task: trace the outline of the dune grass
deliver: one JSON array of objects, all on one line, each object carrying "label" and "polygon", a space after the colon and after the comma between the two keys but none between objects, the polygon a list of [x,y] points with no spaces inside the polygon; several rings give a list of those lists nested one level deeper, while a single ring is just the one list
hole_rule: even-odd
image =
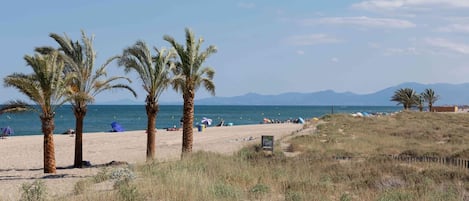
[{"label": "dune grass", "polygon": [[[63,197],[54,198],[53,200],[224,200],[286,200],[291,201],[308,200],[372,201],[405,200],[469,200],[469,170],[437,164],[425,163],[407,163],[391,159],[388,155],[409,154],[416,156],[432,156],[469,158],[469,114],[451,114],[403,112],[395,115],[369,118],[356,118],[345,115],[335,115],[322,117],[321,123],[307,126],[317,126],[318,130],[305,133],[290,140],[289,151],[301,151],[296,157],[286,157],[277,142],[276,151],[273,155],[267,155],[256,146],[245,147],[234,155],[230,156],[207,152],[198,152],[183,160],[171,162],[158,162],[127,167],[123,169],[103,170],[96,177],[77,182],[75,192]],[[96,187],[104,182],[110,182],[112,187],[104,190]],[[339,155],[348,160],[336,160]]]}]

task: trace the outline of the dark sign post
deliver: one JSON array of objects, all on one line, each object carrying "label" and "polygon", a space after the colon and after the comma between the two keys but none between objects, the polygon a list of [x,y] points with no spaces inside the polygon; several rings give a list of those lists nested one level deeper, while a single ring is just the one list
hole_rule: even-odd
[{"label": "dark sign post", "polygon": [[262,144],[262,149],[268,151],[272,151],[273,153],[274,147],[274,136],[262,136],[262,137],[261,141],[262,139],[261,146]]}]

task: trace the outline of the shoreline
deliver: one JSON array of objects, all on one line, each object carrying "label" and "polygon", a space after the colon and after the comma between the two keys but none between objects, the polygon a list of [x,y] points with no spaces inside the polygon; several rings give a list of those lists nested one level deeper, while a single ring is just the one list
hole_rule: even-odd
[{"label": "shoreline", "polygon": [[[226,124],[231,123],[234,125],[253,125],[262,123],[264,118],[284,121],[301,117],[305,119],[317,118],[331,113],[331,108],[324,106],[234,106],[214,106],[196,105],[194,115],[194,123],[199,123],[204,116],[213,120],[213,125],[217,125],[222,119]],[[101,132],[107,132],[112,129],[110,124],[115,121],[119,123],[126,130],[132,131],[139,130],[145,130],[147,125],[147,117],[144,108],[130,105],[119,106],[107,105],[90,105],[89,110],[84,120],[84,132],[88,133]],[[40,120],[37,113],[21,113],[11,114],[7,113],[0,116],[0,127],[11,127],[15,133],[11,136],[26,136],[41,134],[41,129]],[[182,116],[182,107],[162,105],[157,116],[156,124],[156,128],[161,129],[180,125],[180,119]],[[59,134],[65,132],[70,128],[75,128],[75,118],[69,107],[62,107],[57,109],[55,119],[55,132]],[[389,106],[335,106],[334,113],[375,112],[392,112],[401,110],[401,107]]]},{"label": "shoreline", "polygon": [[[73,165],[74,155],[74,146],[75,138],[65,134],[54,134],[56,164],[58,168],[56,174],[43,174],[43,135],[16,136],[5,139],[0,139],[0,153],[2,153],[2,163],[0,163],[0,200],[18,200],[20,185],[26,182],[30,183],[38,179],[44,181],[51,196],[62,195],[72,192],[74,186],[77,181],[94,175],[101,169],[97,167],[79,169],[67,168]],[[272,135],[277,140],[301,129],[304,125],[298,124],[284,123],[286,124],[264,124],[218,127],[210,127],[201,132],[194,128],[194,138],[193,151],[210,151],[225,154],[233,154],[245,145],[259,143],[262,135]],[[106,164],[112,161],[122,161],[132,164],[144,163],[146,159],[146,134],[144,130],[113,133],[109,132],[99,132],[87,133],[83,135],[83,160],[90,161],[92,166]],[[156,160],[161,161],[178,159],[181,153],[182,135],[182,130],[176,131],[169,131],[158,129],[156,136]]]}]

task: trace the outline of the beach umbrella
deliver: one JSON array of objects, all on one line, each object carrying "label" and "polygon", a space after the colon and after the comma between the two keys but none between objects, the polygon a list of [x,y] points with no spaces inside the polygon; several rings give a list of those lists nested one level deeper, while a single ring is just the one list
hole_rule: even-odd
[{"label": "beach umbrella", "polygon": [[2,128],[2,133],[7,135],[14,134],[14,133],[13,129],[8,126],[6,128]]},{"label": "beach umbrella", "polygon": [[201,121],[202,124],[211,125],[212,123],[212,119],[211,119],[204,117],[203,117]]},{"label": "beach umbrella", "polygon": [[124,129],[120,124],[116,122],[112,122],[111,124],[112,130],[110,131],[115,132],[123,132],[124,130]]},{"label": "beach umbrella", "polygon": [[14,133],[13,129],[8,126],[4,128],[1,128],[2,137],[3,136],[8,136],[12,134],[14,134]]},{"label": "beach umbrella", "polygon": [[303,124],[305,123],[305,120],[301,117],[298,118],[298,123]]}]

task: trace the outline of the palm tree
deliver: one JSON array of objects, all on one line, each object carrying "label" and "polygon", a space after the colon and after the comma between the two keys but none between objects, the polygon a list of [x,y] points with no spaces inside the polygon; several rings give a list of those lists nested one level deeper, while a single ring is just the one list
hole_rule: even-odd
[{"label": "palm tree", "polygon": [[195,93],[201,85],[214,96],[215,94],[215,86],[213,80],[215,70],[209,67],[202,67],[203,64],[209,56],[217,52],[216,46],[211,45],[204,51],[200,51],[200,47],[204,40],[200,38],[196,40],[193,32],[187,27],[185,31],[186,42],[185,46],[176,42],[174,38],[168,35],[164,35],[164,40],[170,43],[176,51],[179,58],[173,71],[175,75],[172,82],[173,88],[176,92],[181,91],[183,96],[183,133],[182,156],[192,152],[193,136],[194,103]]},{"label": "palm tree", "polygon": [[168,51],[164,49],[159,50],[155,47],[156,55],[152,56],[150,50],[144,41],[137,41],[134,45],[125,49],[122,55],[119,59],[119,65],[124,66],[126,72],[135,71],[138,75],[143,84],[142,85],[147,94],[145,102],[146,102],[147,124],[147,146],[146,157],[148,162],[155,158],[155,149],[156,145],[155,138],[156,132],[155,127],[157,114],[159,110],[159,106],[158,101],[161,94],[170,85],[169,69],[171,68],[171,64],[170,60],[175,56],[175,52],[172,49]]},{"label": "palm tree", "polygon": [[398,105],[401,104],[403,105],[405,111],[416,105],[418,105],[419,101],[419,97],[418,96],[414,90],[410,88],[402,88],[395,91],[393,97],[392,95],[391,101],[399,102],[398,103]]},{"label": "palm tree", "polygon": [[[95,64],[96,54],[93,47],[93,37],[90,38],[82,31],[81,43],[78,41],[73,42],[65,33],[63,37],[52,32],[49,36],[52,38],[61,46],[58,49],[68,57],[65,67],[66,72],[72,72],[76,73],[76,76],[71,83],[71,89],[68,94],[76,120],[75,133],[75,144],[74,167],[77,168],[82,168],[83,154],[82,142],[83,140],[83,125],[84,119],[87,113],[87,105],[94,102],[94,97],[104,91],[115,89],[125,89],[130,91],[135,96],[137,95],[132,88],[125,84],[115,83],[121,80],[127,81],[129,83],[132,81],[126,77],[116,76],[108,78],[107,76],[106,67],[114,60],[118,57],[112,57],[105,62],[105,63],[95,70]],[[45,47],[43,48],[38,48],[38,51],[46,53],[54,49],[52,48]]]},{"label": "palm tree", "polygon": [[37,53],[33,56],[26,55],[24,58],[27,64],[32,68],[33,72],[32,74],[15,73],[4,78],[4,82],[6,86],[15,88],[25,95],[38,106],[40,110],[33,106],[23,101],[11,101],[1,108],[2,112],[34,111],[40,113],[42,132],[44,136],[44,173],[56,173],[56,168],[55,155],[53,133],[55,128],[54,121],[55,109],[67,101],[63,98],[67,90],[66,83],[71,75],[70,73],[66,79],[63,72],[64,68],[64,62],[56,51],[46,55],[38,54]]},{"label": "palm tree", "polygon": [[429,111],[432,112],[433,112],[433,104],[437,101],[438,101],[440,97],[436,94],[434,90],[430,89],[425,89],[423,93],[421,94],[424,100],[424,101],[428,103]]},{"label": "palm tree", "polygon": [[421,95],[417,95],[417,106],[420,112],[422,112],[424,108],[424,99],[422,95],[420,94]]}]

